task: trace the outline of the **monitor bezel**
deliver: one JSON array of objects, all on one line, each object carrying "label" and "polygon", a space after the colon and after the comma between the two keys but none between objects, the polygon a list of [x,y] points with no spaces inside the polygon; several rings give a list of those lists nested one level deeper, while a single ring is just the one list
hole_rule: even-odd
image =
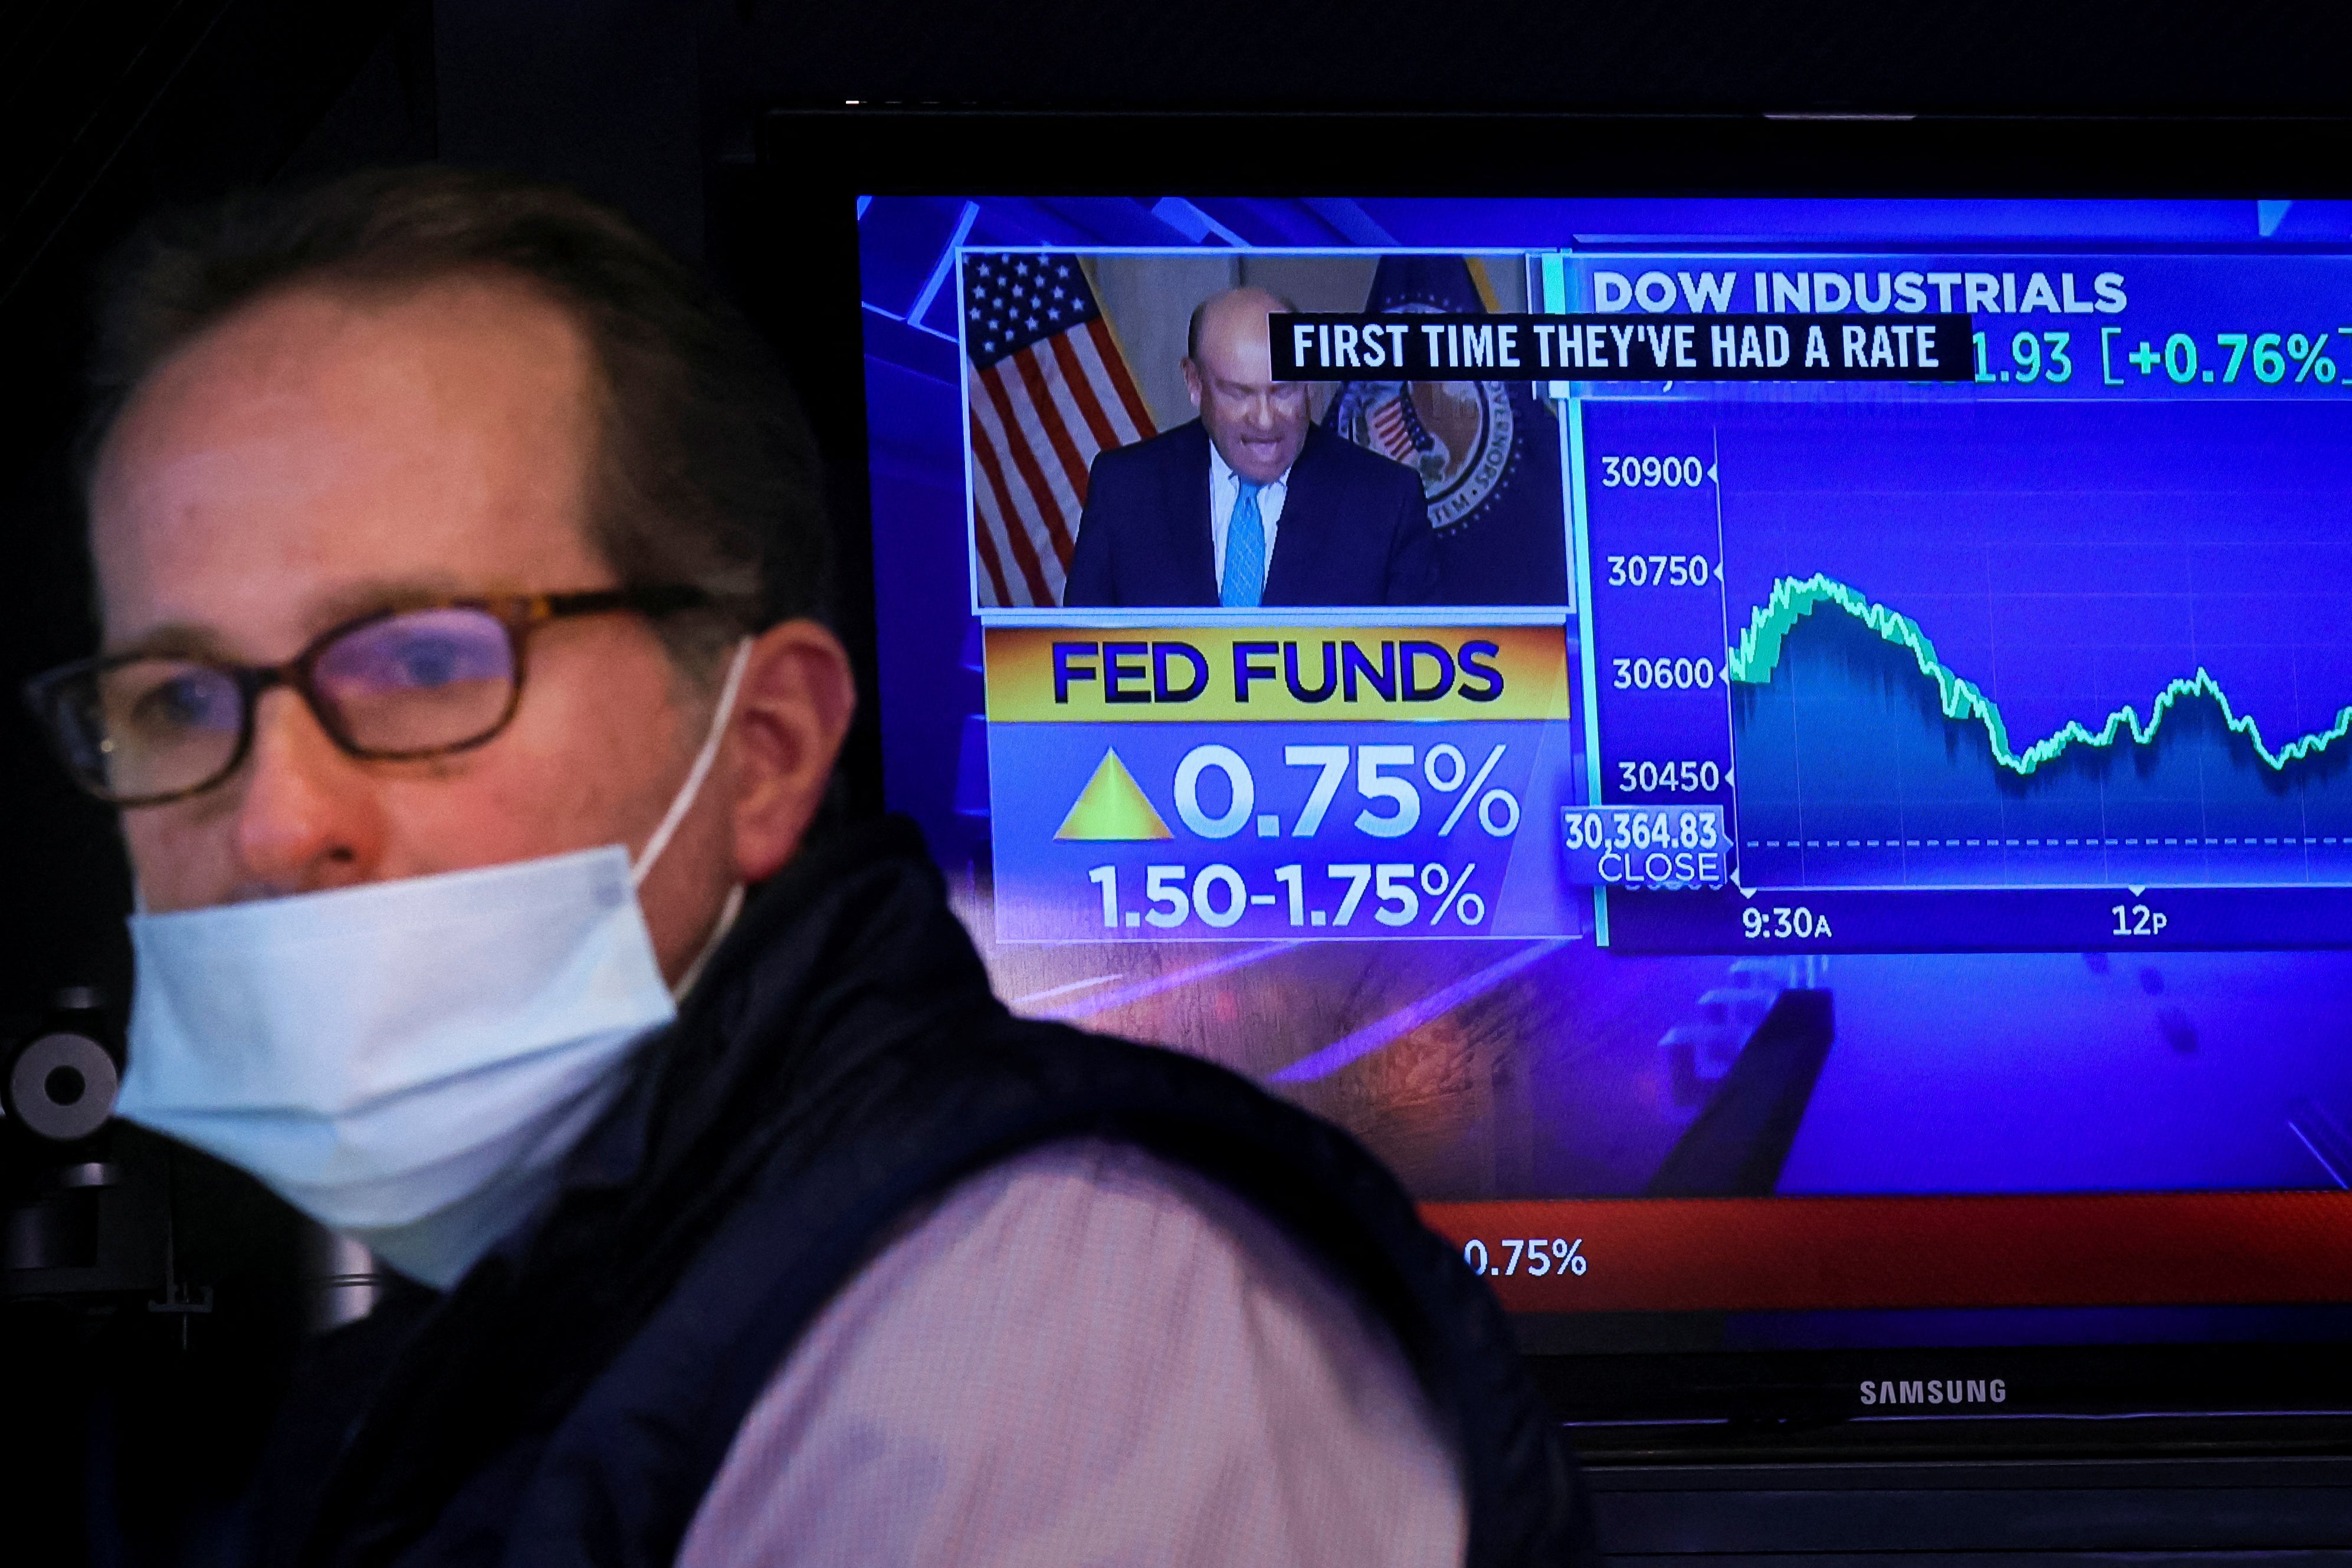
[{"label": "monitor bezel", "polygon": [[[843,768],[845,805],[859,815],[883,809],[875,703],[874,544],[867,491],[855,198],[885,195],[1073,196],[1173,190],[1193,195],[2326,199],[2352,195],[2352,119],[1817,115],[986,110],[966,107],[832,104],[775,107],[761,114],[749,154],[717,161],[710,197],[710,258],[721,279],[776,343],[798,385],[838,393],[811,397],[839,538],[839,625],[860,668],[865,715]],[[2352,1394],[2343,1340],[1686,1352],[1670,1347],[1563,1354],[1533,1321],[1523,1325],[1530,1368],[1583,1450],[1624,1459],[1704,1457],[1711,1459],[2322,1451],[2339,1449]],[[2011,1394],[1998,1412],[1868,1411],[1855,1393],[1864,1379],[2001,1376]],[[1371,183],[1354,150],[1369,142],[1409,151]]]}]

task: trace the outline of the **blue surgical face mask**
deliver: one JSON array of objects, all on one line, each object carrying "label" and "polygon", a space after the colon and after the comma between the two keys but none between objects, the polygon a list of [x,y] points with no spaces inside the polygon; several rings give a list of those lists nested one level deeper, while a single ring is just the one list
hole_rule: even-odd
[{"label": "blue surgical face mask", "polygon": [[[452,873],[131,919],[137,975],[119,1114],[241,1166],[319,1222],[362,1240],[413,1278],[446,1289],[551,1190],[558,1163],[620,1087],[619,1058],[677,1016],[635,895],[698,794],[716,756],[750,651],[746,641],[731,663],[709,733],[673,803],[634,865],[619,845]],[[737,890],[702,953],[706,959],[740,902]]]}]

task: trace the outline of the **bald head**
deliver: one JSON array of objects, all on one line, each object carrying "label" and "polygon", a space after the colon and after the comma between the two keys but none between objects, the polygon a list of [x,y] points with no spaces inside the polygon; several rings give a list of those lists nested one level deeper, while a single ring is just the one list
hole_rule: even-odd
[{"label": "bald head", "polygon": [[1294,301],[1262,289],[1244,286],[1213,294],[1196,306],[1188,321],[1187,358],[1199,359],[1205,326],[1213,331],[1255,330],[1263,335],[1268,315],[1276,312],[1295,313],[1298,309]]},{"label": "bald head", "polygon": [[1188,332],[1188,353],[1182,367],[1191,400],[1219,454],[1236,474],[1255,483],[1270,482],[1286,473],[1303,446],[1308,425],[1308,402],[1304,383],[1273,380],[1268,322],[1273,312],[1296,310],[1294,304],[1263,289],[1243,287],[1212,296],[1194,310]]}]

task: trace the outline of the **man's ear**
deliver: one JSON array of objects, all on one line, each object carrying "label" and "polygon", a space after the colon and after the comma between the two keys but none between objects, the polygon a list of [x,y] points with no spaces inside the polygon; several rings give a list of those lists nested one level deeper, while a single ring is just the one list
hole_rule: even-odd
[{"label": "man's ear", "polygon": [[774,874],[797,850],[826,793],[856,704],[855,681],[847,654],[830,630],[811,620],[793,620],[771,627],[756,638],[748,656],[732,722],[739,784],[733,808],[734,870],[739,882],[757,883]]},{"label": "man's ear", "polygon": [[1197,415],[1202,409],[1204,393],[1203,384],[1199,369],[1191,358],[1187,357],[1180,363],[1191,404]]}]

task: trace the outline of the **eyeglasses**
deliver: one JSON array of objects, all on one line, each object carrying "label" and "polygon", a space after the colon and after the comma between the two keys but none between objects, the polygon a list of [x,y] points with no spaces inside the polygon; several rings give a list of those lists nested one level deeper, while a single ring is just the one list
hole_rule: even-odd
[{"label": "eyeglasses", "polygon": [[710,605],[708,593],[677,585],[445,600],[379,611],[323,632],[287,663],[265,667],[144,653],[103,656],[69,664],[28,681],[25,695],[79,784],[102,800],[123,807],[162,804],[209,790],[233,774],[251,747],[256,708],[263,693],[281,684],[299,694],[329,737],[347,754],[366,760],[415,760],[463,751],[487,742],[505,727],[518,708],[525,676],[525,644],[530,633],[552,620],[623,610],[657,616]]}]

